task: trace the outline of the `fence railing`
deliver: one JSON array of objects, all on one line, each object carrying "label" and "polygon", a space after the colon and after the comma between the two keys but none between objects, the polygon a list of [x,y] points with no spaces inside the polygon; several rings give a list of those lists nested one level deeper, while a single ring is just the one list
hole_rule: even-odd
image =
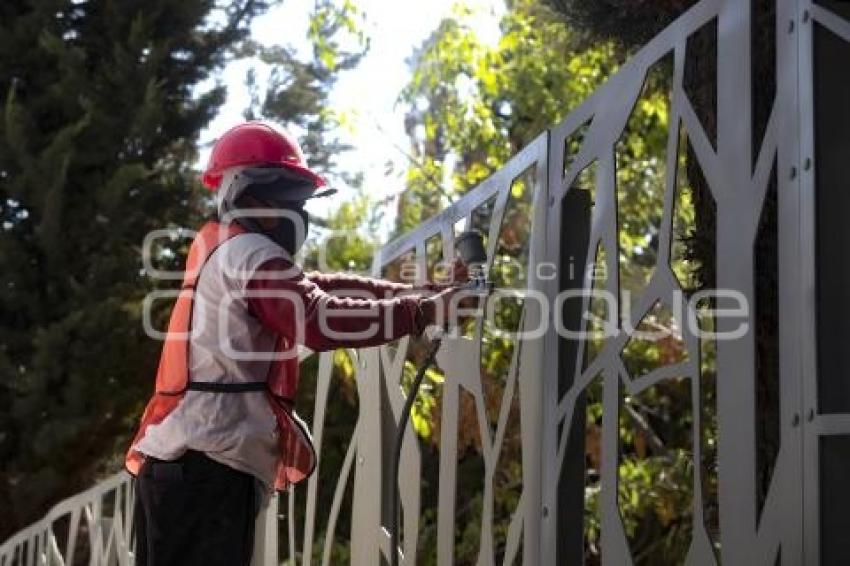
[{"label": "fence railing", "polygon": [[16,534],[0,546],[0,566],[60,566],[80,564],[101,565],[130,565],[130,561],[133,498],[130,476],[122,472],[107,479],[88,490],[58,504],[39,522]]}]

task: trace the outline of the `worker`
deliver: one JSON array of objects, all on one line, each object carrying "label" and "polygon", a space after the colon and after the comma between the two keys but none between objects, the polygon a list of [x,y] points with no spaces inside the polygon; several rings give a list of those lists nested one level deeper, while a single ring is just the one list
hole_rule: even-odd
[{"label": "worker", "polygon": [[273,490],[284,490],[308,477],[317,465],[309,430],[293,411],[298,382],[298,345],[317,351],[382,345],[408,334],[420,334],[425,327],[446,316],[457,285],[416,291],[411,285],[345,274],[304,273],[293,259],[307,235],[306,200],[332,195],[323,178],[308,168],[302,150],[292,135],[264,122],[247,122],[230,129],[217,140],[202,178],[205,185],[216,192],[217,219],[202,226],[189,250],[183,283],[172,312],[156,378],[156,387],[126,458],[126,467],[135,477],[136,566],[239,566],[251,563],[255,519]]}]

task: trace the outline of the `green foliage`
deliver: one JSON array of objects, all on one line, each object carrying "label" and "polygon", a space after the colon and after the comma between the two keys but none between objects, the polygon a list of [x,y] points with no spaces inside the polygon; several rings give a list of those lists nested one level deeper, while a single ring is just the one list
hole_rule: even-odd
[{"label": "green foliage", "polygon": [[350,271],[360,273],[368,273],[371,268],[372,257],[376,248],[381,244],[375,236],[381,217],[374,204],[366,194],[359,193],[350,200],[343,202],[324,219],[321,226],[311,230],[312,234],[305,247],[303,264],[306,268],[336,271]]},{"label": "green foliage", "polygon": [[[436,398],[432,393],[435,386],[439,387],[444,381],[445,377],[439,370],[432,367],[427,369],[420,389],[420,393],[416,398],[411,411],[411,423],[415,432],[424,439],[432,439],[434,421],[436,414],[437,402]],[[402,386],[406,395],[420,366],[409,359],[404,362],[402,377]]]},{"label": "green foliage", "polygon": [[620,510],[626,534],[631,543],[635,564],[680,564],[684,562],[691,540],[691,516],[693,460],[690,451],[676,449],[665,456],[641,459],[630,456],[624,457],[619,467],[619,494]]},{"label": "green foliage", "polygon": [[[672,57],[668,56],[655,65],[649,72],[641,93],[619,141],[615,146],[617,163],[617,184],[619,264],[622,290],[631,292],[630,302],[643,290],[653,273],[656,262],[666,260],[657,256],[665,191],[666,152],[672,71]],[[623,309],[629,305],[624,296]]]},{"label": "green foliage", "polygon": [[566,22],[576,29],[583,30],[589,42],[613,40],[625,48],[630,49],[641,46],[682,13],[697,2],[694,0],[654,0],[649,4],[641,2],[625,2],[621,0],[543,0],[562,16]]},{"label": "green foliage", "polygon": [[[488,45],[477,37],[470,24],[476,14],[461,5],[455,8],[455,17],[444,21],[412,57],[413,77],[400,99],[410,106],[406,123],[418,164],[408,170],[407,188],[399,204],[398,233],[407,230],[440,210],[448,200],[462,194],[497,170],[512,154],[565,115],[592,92],[618,65],[612,45],[604,43],[579,51],[576,36],[560,22],[550,10],[531,0],[513,2],[500,24],[502,36],[496,45]],[[442,186],[445,178],[450,180],[448,189]]]},{"label": "green foliage", "polygon": [[[318,3],[310,20],[308,36],[314,46],[315,57],[322,65],[326,74],[330,77],[336,71],[353,68],[365,52],[359,50],[354,52],[346,51],[341,44],[346,40],[354,42],[359,48],[366,48],[369,42],[368,37],[363,30],[360,22],[361,12],[351,0],[344,0],[340,2],[334,2],[330,0],[323,0]],[[340,32],[345,32],[342,37]]]}]

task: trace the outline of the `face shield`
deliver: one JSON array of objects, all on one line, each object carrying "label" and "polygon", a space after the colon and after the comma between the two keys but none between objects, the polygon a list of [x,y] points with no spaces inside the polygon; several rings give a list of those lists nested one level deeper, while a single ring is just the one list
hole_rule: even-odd
[{"label": "face shield", "polygon": [[309,216],[304,207],[307,200],[335,194],[336,189],[329,189],[317,193],[312,182],[282,167],[247,167],[235,169],[226,173],[223,179],[218,201],[219,218],[224,222],[235,221],[250,231],[264,234],[294,256],[303,245],[309,230]]}]

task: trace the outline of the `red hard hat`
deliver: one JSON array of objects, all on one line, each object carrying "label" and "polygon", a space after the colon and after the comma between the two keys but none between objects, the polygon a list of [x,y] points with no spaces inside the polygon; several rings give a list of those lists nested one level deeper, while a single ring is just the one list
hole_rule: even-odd
[{"label": "red hard hat", "polygon": [[218,189],[223,173],[226,169],[237,166],[277,165],[298,173],[314,183],[316,188],[324,186],[326,182],[323,178],[308,168],[302,151],[296,139],[286,131],[278,129],[264,122],[250,121],[236,126],[224,133],[215,143],[207,166],[202,176],[203,184],[212,190]]}]

